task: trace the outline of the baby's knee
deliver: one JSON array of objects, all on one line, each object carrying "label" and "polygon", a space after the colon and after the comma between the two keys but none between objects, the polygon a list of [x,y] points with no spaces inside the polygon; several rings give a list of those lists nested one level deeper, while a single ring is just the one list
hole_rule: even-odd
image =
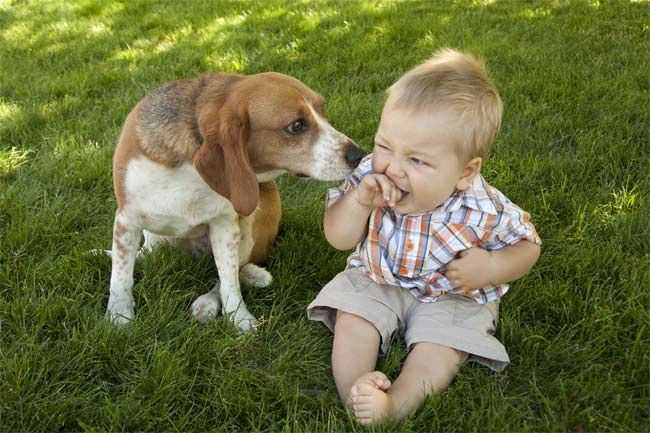
[{"label": "baby's knee", "polygon": [[352,332],[365,334],[370,333],[379,333],[376,328],[371,322],[364,318],[355,314],[339,310],[337,310],[334,331],[335,333],[340,332]]},{"label": "baby's knee", "polygon": [[460,367],[468,358],[468,353],[445,346],[428,342],[420,342],[413,345],[411,349],[411,354],[415,357],[424,361],[422,364],[425,368],[435,370],[439,373],[451,376],[455,376],[458,374]]}]

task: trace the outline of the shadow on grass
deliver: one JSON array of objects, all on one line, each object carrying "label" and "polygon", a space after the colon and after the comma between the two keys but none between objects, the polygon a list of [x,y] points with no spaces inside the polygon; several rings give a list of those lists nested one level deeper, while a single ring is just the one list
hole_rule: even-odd
[{"label": "shadow on grass", "polygon": [[[549,48],[562,39],[558,34],[542,34],[546,28],[558,28],[584,19],[583,14],[611,17],[618,12],[614,6],[594,9],[586,3],[560,6],[536,2],[508,2],[503,8],[500,2],[478,2],[473,6],[451,3],[412,2],[381,4],[361,2],[330,2],[307,5],[297,2],[268,2],[253,4],[246,2],[172,2],[84,3],[62,7],[45,3],[28,11],[17,6],[3,9],[0,21],[6,24],[4,50],[7,57],[20,59],[15,75],[4,82],[1,96],[4,104],[16,103],[19,109],[8,118],[0,131],[0,141],[22,148],[38,148],[49,143],[43,141],[59,123],[105,145],[111,145],[125,115],[138,99],[161,82],[218,70],[250,74],[267,70],[275,70],[297,76],[329,98],[345,98],[356,93],[367,97],[362,102],[376,106],[371,112],[376,115],[383,90],[408,68],[425,58],[437,47],[447,45],[475,50],[488,57],[497,77],[525,73],[527,61],[562,56],[564,61],[575,61],[575,53],[565,51],[558,53]],[[623,13],[633,16],[643,10],[640,5],[627,5]],[[338,106],[332,114],[338,119],[350,117],[349,112]],[[373,131],[366,127],[361,132],[364,138]],[[590,29],[596,34],[603,25]]]}]

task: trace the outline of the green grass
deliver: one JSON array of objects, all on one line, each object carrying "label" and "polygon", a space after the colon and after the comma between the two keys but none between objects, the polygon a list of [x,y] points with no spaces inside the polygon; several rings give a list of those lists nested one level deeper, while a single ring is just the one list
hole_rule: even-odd
[{"label": "green grass", "polygon": [[[287,177],[279,178],[284,208],[281,232],[268,266],[275,280],[268,289],[243,287],[250,311],[268,320],[259,334],[241,336],[221,318],[204,327],[190,321],[188,304],[212,285],[217,275],[210,257],[195,260],[182,251],[162,247],[136,266],[137,319],[129,329],[113,329],[103,321],[110,275],[110,261],[84,252],[109,247],[115,202],[112,194],[111,160],[115,139],[127,112],[146,93],[161,82],[217,70],[250,74],[271,69],[295,76],[328,98],[326,110],[332,123],[369,151],[386,89],[398,76],[443,45],[483,55],[506,104],[502,133],[484,172],[489,181],[530,212],[544,241],[542,257],[528,277],[514,283],[502,305],[499,335],[511,354],[512,365],[500,375],[478,366],[466,366],[446,393],[433,397],[403,425],[387,427],[385,431],[567,431],[649,431],[650,157],[650,3],[610,1],[492,1],[454,2],[258,1],[73,2],[0,0],[0,430],[5,431],[361,431],[339,404],[330,371],[331,336],[323,326],[306,320],[305,308],[323,284],[344,267],[346,254],[329,248],[320,230],[326,184]],[[398,344],[379,365],[395,377],[406,350]]]}]

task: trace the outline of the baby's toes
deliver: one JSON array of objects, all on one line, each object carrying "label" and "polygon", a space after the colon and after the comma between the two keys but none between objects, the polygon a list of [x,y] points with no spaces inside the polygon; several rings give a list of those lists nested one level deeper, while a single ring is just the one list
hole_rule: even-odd
[{"label": "baby's toes", "polygon": [[380,371],[374,371],[368,374],[360,383],[365,383],[371,385],[384,391],[388,390],[391,384],[390,381],[386,375]]},{"label": "baby's toes", "polygon": [[358,423],[363,425],[367,425],[371,424],[373,419],[372,414],[372,410],[368,409],[366,410],[355,410],[355,417]]},{"label": "baby's toes", "polygon": [[390,381],[385,374],[380,372],[376,372],[372,378],[372,382],[376,387],[385,391],[389,389],[391,385]]},{"label": "baby's toes", "polygon": [[360,396],[354,399],[353,408],[356,417],[358,418],[371,417],[373,409],[372,401],[371,397],[365,396]]},{"label": "baby's toes", "polygon": [[353,404],[356,410],[358,407],[361,411],[361,409],[370,408],[372,404],[372,396],[364,395],[359,395],[353,398]]},{"label": "baby's toes", "polygon": [[359,416],[357,416],[357,422],[362,425],[367,426],[373,424],[373,420],[372,415],[369,411],[367,415]]},{"label": "baby's toes", "polygon": [[376,388],[382,388],[391,382],[388,379],[385,374],[379,371],[375,371],[366,374],[357,379],[356,384],[365,384],[372,385]]},{"label": "baby's toes", "polygon": [[365,383],[361,383],[356,386],[357,390],[355,397],[354,395],[355,402],[357,401],[361,402],[362,401],[366,401],[371,400],[375,392],[376,388],[373,384]]},{"label": "baby's toes", "polygon": [[380,383],[376,385],[383,391],[386,391],[391,387],[392,383],[388,379],[385,379]]}]

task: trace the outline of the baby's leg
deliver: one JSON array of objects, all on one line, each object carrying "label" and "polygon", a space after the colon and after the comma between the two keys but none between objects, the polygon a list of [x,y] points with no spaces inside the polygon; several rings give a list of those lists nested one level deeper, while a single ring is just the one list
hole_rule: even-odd
[{"label": "baby's leg", "polygon": [[447,388],[458,372],[460,364],[467,358],[467,354],[448,347],[426,342],[416,343],[407,357],[399,376],[386,392],[376,387],[365,384],[357,384],[351,392],[355,414],[360,424],[376,424],[382,421],[397,420],[405,418],[418,408],[427,397],[434,392],[440,392]]},{"label": "baby's leg", "polygon": [[362,376],[374,370],[379,350],[380,338],[379,332],[370,322],[356,315],[338,310],[336,318],[332,354],[332,368],[334,377],[340,397],[347,407],[352,406],[349,393],[354,382]]}]

